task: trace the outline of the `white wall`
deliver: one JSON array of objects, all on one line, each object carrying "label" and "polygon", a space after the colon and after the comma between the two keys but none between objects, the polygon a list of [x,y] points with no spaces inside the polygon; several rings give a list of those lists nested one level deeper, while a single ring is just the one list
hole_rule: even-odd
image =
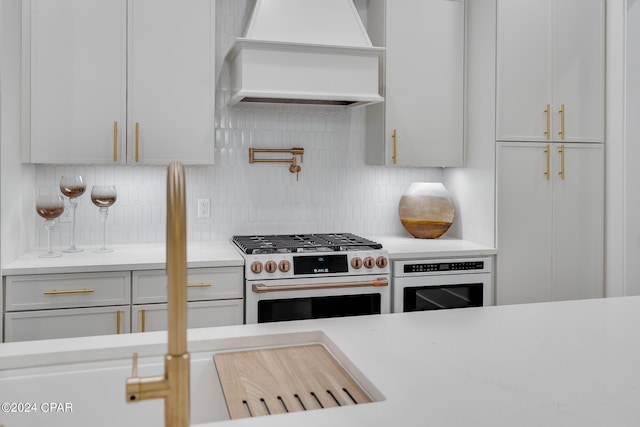
[{"label": "white wall", "polygon": [[467,49],[466,76],[466,126],[465,130],[466,148],[466,167],[457,169],[444,169],[444,184],[454,194],[457,207],[457,220],[450,232],[462,238],[492,247],[495,246],[495,102],[495,56],[496,0],[469,0],[466,4],[467,31],[466,36]]},{"label": "white wall", "polygon": [[626,268],[624,243],[627,235],[625,228],[625,207],[626,203],[625,184],[625,153],[626,145],[624,132],[625,120],[625,79],[624,75],[625,21],[625,0],[607,0],[606,5],[606,120],[605,151],[605,296],[621,296],[626,294],[625,273]]},{"label": "white wall", "polygon": [[625,161],[624,171],[626,184],[623,189],[625,194],[626,206],[624,210],[625,240],[624,245],[625,252],[624,257],[626,274],[624,278],[626,295],[640,295],[640,80],[637,76],[640,76],[640,0],[627,0],[626,43],[626,121],[625,150],[623,154]]}]

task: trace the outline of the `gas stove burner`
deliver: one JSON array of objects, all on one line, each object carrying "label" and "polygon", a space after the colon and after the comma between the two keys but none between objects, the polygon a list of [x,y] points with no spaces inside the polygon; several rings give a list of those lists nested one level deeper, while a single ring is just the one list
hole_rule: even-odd
[{"label": "gas stove burner", "polygon": [[370,249],[381,249],[383,245],[349,233],[329,233],[325,234],[305,234],[283,235],[268,235],[234,236],[232,240],[244,254],[296,253],[301,252],[320,252],[343,251]]}]

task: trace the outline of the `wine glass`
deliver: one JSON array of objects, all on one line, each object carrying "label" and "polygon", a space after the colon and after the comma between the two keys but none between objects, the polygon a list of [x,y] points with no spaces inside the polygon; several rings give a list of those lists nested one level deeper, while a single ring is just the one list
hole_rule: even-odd
[{"label": "wine glass", "polygon": [[69,248],[63,250],[63,252],[79,252],[83,249],[78,249],[75,245],[75,216],[78,202],[76,199],[85,193],[86,185],[82,176],[62,176],[60,183],[60,192],[69,198],[69,204],[71,211],[71,231],[70,244]]},{"label": "wine glass", "polygon": [[40,195],[36,202],[36,211],[41,217],[45,219],[45,228],[47,231],[47,247],[48,249],[46,253],[40,255],[40,257],[44,257],[48,258],[61,256],[61,254],[53,252],[51,249],[51,230],[55,222],[54,220],[62,214],[64,210],[64,202],[62,197],[58,195],[53,196],[51,195]]},{"label": "wine glass", "polygon": [[103,244],[101,248],[94,251],[94,252],[101,253],[111,252],[114,250],[106,248],[106,221],[108,213],[108,208],[116,202],[117,196],[116,186],[112,185],[93,185],[91,193],[91,199],[94,205],[96,205],[99,209],[100,216],[103,224]]}]

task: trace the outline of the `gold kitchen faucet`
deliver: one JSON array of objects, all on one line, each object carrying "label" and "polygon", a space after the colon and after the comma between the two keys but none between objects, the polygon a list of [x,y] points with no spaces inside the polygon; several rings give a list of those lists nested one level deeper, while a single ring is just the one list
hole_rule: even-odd
[{"label": "gold kitchen faucet", "polygon": [[187,351],[187,291],[186,246],[186,207],[184,166],[178,162],[173,162],[168,166],[167,179],[167,218],[166,269],[168,281],[168,352],[165,356],[165,372],[163,376],[147,377],[142,378],[137,376],[137,352],[133,356],[133,374],[126,382],[126,398],[128,403],[159,398],[165,399],[165,427],[188,427],[190,419],[190,357]]}]

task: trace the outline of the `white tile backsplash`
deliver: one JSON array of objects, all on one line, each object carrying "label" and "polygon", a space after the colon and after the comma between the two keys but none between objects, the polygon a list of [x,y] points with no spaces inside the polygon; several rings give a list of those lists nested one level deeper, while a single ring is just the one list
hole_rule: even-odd
[{"label": "white tile backsplash", "polygon": [[[366,138],[365,131],[365,109],[324,106],[250,104],[228,107],[224,104],[229,97],[228,70],[224,63],[224,56],[236,37],[241,35],[252,4],[252,0],[217,0],[217,77],[215,132],[215,166],[186,166],[188,241],[226,240],[235,234],[349,232],[365,235],[391,235],[404,233],[397,212],[398,199],[412,181],[441,181],[441,169],[428,168],[372,167],[364,164]],[[165,202],[166,168],[159,166],[79,166],[37,165],[35,183],[37,192],[56,191],[61,177],[66,174],[83,174],[88,184],[87,192],[81,197],[77,213],[76,245],[100,245],[102,234],[98,210],[90,201],[89,192],[93,184],[115,184],[118,189],[118,200],[110,210],[107,222],[107,245],[162,242],[165,235]],[[288,148],[300,146],[306,149],[298,182],[286,164],[248,163],[248,148]],[[69,245],[70,224],[62,223],[52,233],[53,246]],[[197,198],[211,200],[211,219],[197,219]],[[46,235],[41,218],[36,218],[35,246],[46,246]],[[367,0],[355,0],[362,17],[366,16]]]}]

